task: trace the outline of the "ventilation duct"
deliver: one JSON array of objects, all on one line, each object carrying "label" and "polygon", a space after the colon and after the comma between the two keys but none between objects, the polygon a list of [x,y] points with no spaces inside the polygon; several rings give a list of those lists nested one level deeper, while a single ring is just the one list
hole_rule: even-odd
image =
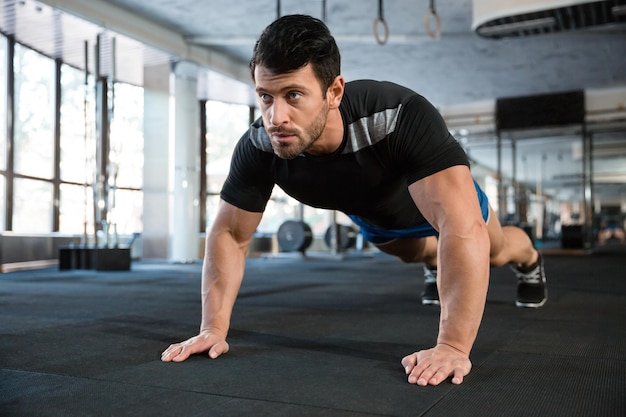
[{"label": "ventilation duct", "polygon": [[626,23],[626,0],[601,1],[579,0],[474,0],[473,7],[473,19],[472,30],[482,37],[493,38],[514,37],[535,35],[582,29],[591,27],[621,23]]}]

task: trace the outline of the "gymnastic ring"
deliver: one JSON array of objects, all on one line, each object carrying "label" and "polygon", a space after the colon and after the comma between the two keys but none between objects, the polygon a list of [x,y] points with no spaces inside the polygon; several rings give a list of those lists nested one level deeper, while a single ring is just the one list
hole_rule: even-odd
[{"label": "gymnastic ring", "polygon": [[[389,30],[388,26],[386,22],[383,18],[379,16],[379,17],[375,18],[373,24],[373,30],[375,38],[378,43],[378,44],[383,45],[387,43],[389,36]],[[381,39],[380,35],[378,31],[378,23],[382,23],[384,30],[384,38]]]},{"label": "gymnastic ring", "polygon": [[[439,16],[437,12],[433,8],[429,8],[425,15],[424,21],[427,34],[432,38],[435,39],[439,38],[441,33],[441,21]],[[436,30],[434,33],[431,29],[430,22],[430,16],[434,16],[436,24]]]}]

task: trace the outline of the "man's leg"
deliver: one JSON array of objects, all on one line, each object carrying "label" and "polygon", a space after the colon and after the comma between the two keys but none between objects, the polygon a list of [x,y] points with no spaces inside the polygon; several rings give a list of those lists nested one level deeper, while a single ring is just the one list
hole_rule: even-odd
[{"label": "man's leg", "polygon": [[[547,300],[546,282],[541,254],[535,248],[531,239],[523,229],[515,226],[506,226],[502,227],[493,209],[489,207],[490,215],[487,224],[491,244],[490,253],[490,264],[494,267],[510,264],[518,279],[516,306],[522,307],[541,307]],[[395,239],[388,242],[376,244],[380,251],[396,256],[407,263],[421,262],[425,263],[425,289],[422,295],[423,304],[438,304],[438,296],[436,290],[437,244],[437,238],[432,236],[424,238],[409,238]]]},{"label": "man's leg", "polygon": [[534,246],[532,241],[525,231],[515,226],[502,226],[490,206],[490,217],[487,225],[491,242],[490,261],[491,266],[497,267],[510,263],[518,279],[516,306],[521,307],[542,307],[547,300],[547,289],[542,256]]},{"label": "man's leg", "polygon": [[487,225],[489,234],[491,247],[490,252],[490,266],[497,267],[509,264],[514,264],[518,266],[531,266],[538,260],[538,253],[527,233],[521,228],[514,226],[501,226],[496,214],[490,206],[490,216]]},{"label": "man's leg", "polygon": [[378,249],[385,253],[396,256],[406,263],[414,263],[423,262],[430,266],[436,268],[437,264],[437,238],[433,236],[421,238],[400,238],[391,240],[387,242],[374,244]]}]

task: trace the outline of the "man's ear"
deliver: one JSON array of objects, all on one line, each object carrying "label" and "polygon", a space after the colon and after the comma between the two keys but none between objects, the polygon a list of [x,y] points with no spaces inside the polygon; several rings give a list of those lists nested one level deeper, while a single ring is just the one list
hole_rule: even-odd
[{"label": "man's ear", "polygon": [[327,97],[330,109],[338,108],[341,102],[343,96],[345,84],[344,76],[338,75],[333,82],[329,87],[327,91]]}]

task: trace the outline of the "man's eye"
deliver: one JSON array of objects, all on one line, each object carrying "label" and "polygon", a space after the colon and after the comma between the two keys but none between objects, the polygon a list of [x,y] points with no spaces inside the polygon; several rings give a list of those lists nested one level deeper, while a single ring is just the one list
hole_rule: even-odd
[{"label": "man's eye", "polygon": [[288,95],[289,99],[292,100],[296,100],[300,98],[301,96],[302,95],[298,92],[290,92]]}]

